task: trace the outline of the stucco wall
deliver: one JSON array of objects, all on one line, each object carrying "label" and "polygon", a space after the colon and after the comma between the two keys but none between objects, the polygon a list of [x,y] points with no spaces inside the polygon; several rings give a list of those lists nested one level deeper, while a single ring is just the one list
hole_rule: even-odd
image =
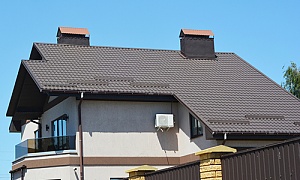
[{"label": "stucco wall", "polygon": [[194,153],[207,148],[217,145],[217,142],[214,140],[206,140],[205,128],[206,128],[204,124],[202,122],[203,128],[203,135],[195,138],[190,138],[190,127],[189,112],[187,108],[181,104],[178,104],[178,112],[180,121],[179,122],[179,136],[178,136],[180,147],[179,145],[179,149],[181,156],[183,156]]},{"label": "stucco wall", "polygon": [[[179,103],[163,102],[144,102],[122,101],[102,101],[84,100],[82,104],[82,120],[84,136],[84,156],[106,156],[110,157],[114,156],[123,157],[163,157],[167,156],[178,157],[194,153],[217,144],[215,140],[206,140],[204,135],[200,137],[191,139],[190,136],[189,111],[184,106]],[[47,137],[51,136],[51,129],[45,131],[46,123],[51,128],[51,121],[64,114],[68,114],[69,118],[67,125],[67,135],[75,135],[78,123],[78,115],[77,108],[79,101],[74,98],[69,98],[44,113],[42,117],[42,121],[43,137]],[[175,127],[166,132],[157,131],[154,126],[155,115],[158,113],[167,114],[174,113]],[[205,126],[204,131],[205,134]]]},{"label": "stucco wall", "polygon": [[[80,178],[76,178],[76,173],[75,175],[74,167],[70,166],[64,166],[62,167],[52,167],[40,169],[26,169],[24,175],[24,180],[52,180],[56,179],[63,180],[76,180]],[[21,180],[21,176],[20,178],[21,173],[19,172],[17,173],[13,173],[15,174],[13,179],[16,180]]]},{"label": "stucco wall", "polygon": [[[144,156],[142,157],[169,156],[179,156],[178,151],[178,128],[177,103],[163,102],[139,102],[117,101],[83,101],[82,106],[82,119],[84,135],[84,156],[102,156],[135,157]],[[154,126],[155,116],[157,113],[168,114],[173,113],[175,118],[175,127],[166,132],[157,131]]]},{"label": "stucco wall", "polygon": [[[102,101],[84,100],[82,104],[82,119],[84,135],[84,156],[106,156],[110,157],[115,156],[122,157],[163,157],[167,156],[178,157],[192,154],[199,151],[222,143],[222,141],[206,140],[205,127],[203,123],[203,136],[195,138],[190,138],[190,133],[189,112],[187,108],[180,103],[162,102],[144,102],[122,101]],[[75,135],[78,128],[78,114],[77,110],[79,101],[72,97],[67,99],[45,112],[42,116],[41,120],[43,137],[47,137],[51,136],[51,122],[55,119],[64,114],[69,116],[67,123],[67,135]],[[175,127],[166,132],[157,131],[154,126],[155,115],[158,113],[174,114],[175,123]],[[227,140],[226,145],[239,147],[259,146],[271,143],[273,141],[233,141]],[[30,123],[23,126],[22,140],[29,138],[34,138],[33,129],[38,127],[36,124]],[[46,130],[46,123],[50,128],[47,132]]]},{"label": "stucco wall", "polygon": [[[62,167],[52,167],[40,169],[26,169],[24,175],[24,180],[50,180],[54,179],[67,180],[79,180],[80,178],[80,170],[79,166],[64,166]],[[108,180],[111,178],[123,178],[128,177],[128,173],[125,173],[125,171],[136,167],[137,166],[114,166],[114,169],[110,166],[95,166],[91,167],[87,165],[84,169],[85,176],[84,174],[85,179],[90,180]],[[15,173],[14,174],[14,180],[21,180],[21,175],[20,171]],[[156,168],[161,169],[167,168],[170,166],[155,166]]]},{"label": "stucco wall", "polygon": [[[29,122],[25,124],[21,127],[21,141],[24,141],[28,139],[33,139],[35,138],[34,131],[36,131],[38,128],[38,124],[36,124],[32,122]],[[38,122],[38,120],[34,120],[37,122]]]},{"label": "stucco wall", "polygon": [[[188,109],[179,103],[161,102],[140,102],[118,101],[100,101],[84,100],[82,104],[82,120],[84,135],[84,157],[162,157],[182,157],[222,143],[222,141],[211,140],[207,140],[205,136],[205,126],[203,123],[203,136],[195,138],[190,138],[190,132],[189,113]],[[44,113],[41,119],[44,137],[51,137],[51,129],[44,131],[47,123],[51,128],[51,121],[66,113],[69,117],[67,124],[67,135],[77,135],[78,115],[77,109],[79,101],[74,98],[69,98]],[[28,169],[26,173],[25,180],[46,179],[53,179],[57,178],[64,179],[76,179],[76,173],[79,177],[79,166],[75,172],[72,166],[64,166],[64,167]],[[114,177],[127,177],[125,171],[135,167],[131,166],[118,166],[117,164],[113,166],[85,166],[85,175],[86,179],[108,179]],[[165,132],[157,131],[154,126],[155,115],[158,113],[169,114],[174,114],[175,123],[175,127]],[[232,141],[228,140],[225,145],[234,146],[261,146],[270,143],[270,141]],[[51,156],[43,156],[39,157],[30,157],[33,159],[39,159],[48,158]],[[24,130],[23,134],[23,138],[29,129],[24,126]],[[57,158],[57,155],[52,156]],[[164,168],[162,166],[157,168]]]},{"label": "stucco wall", "polygon": [[[67,114],[69,117],[68,121],[67,122],[67,135],[75,135],[77,131],[78,118],[77,111],[77,103],[75,98],[74,97],[70,97],[52,108],[45,112],[44,113],[41,118],[42,128],[42,136],[45,137],[51,137],[51,122],[57,118],[63,115],[63,114]],[[50,128],[47,132],[46,130],[46,126],[47,124]]]}]

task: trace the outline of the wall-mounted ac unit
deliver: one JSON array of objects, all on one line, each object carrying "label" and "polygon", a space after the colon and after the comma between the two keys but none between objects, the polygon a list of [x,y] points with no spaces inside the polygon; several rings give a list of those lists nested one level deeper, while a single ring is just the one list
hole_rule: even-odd
[{"label": "wall-mounted ac unit", "polygon": [[174,127],[174,121],[173,114],[156,114],[155,125],[155,127],[162,130],[163,128],[167,128],[168,129],[172,127]]}]

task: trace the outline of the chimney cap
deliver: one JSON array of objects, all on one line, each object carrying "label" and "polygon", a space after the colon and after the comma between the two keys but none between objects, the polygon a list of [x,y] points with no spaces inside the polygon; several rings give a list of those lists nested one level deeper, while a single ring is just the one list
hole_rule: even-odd
[{"label": "chimney cap", "polygon": [[199,30],[185,29],[181,29],[179,37],[182,37],[186,35],[201,36],[214,36],[213,32],[210,30]]},{"label": "chimney cap", "polygon": [[84,35],[89,36],[90,34],[87,28],[80,28],[64,27],[58,27],[57,36],[58,37],[62,34],[69,34],[80,35]]}]

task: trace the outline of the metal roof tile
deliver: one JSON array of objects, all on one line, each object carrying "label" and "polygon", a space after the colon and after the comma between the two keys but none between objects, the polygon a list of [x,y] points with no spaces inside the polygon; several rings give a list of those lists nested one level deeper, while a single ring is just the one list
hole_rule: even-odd
[{"label": "metal roof tile", "polygon": [[[290,133],[300,133],[300,127],[293,123],[300,120],[300,101],[239,57],[233,53],[217,53],[218,61],[185,59],[178,52],[173,50],[133,49],[127,48],[74,46],[70,45],[35,43],[36,46],[46,59],[42,62],[33,60],[23,62],[44,90],[79,91],[111,92],[126,93],[146,93],[173,94],[196,114],[212,131],[233,132],[261,132]],[[259,115],[263,117],[272,116],[284,116],[284,119],[252,118],[246,119],[246,115]],[[241,122],[248,121],[250,123],[227,123],[231,121]],[[108,82],[104,85],[95,83],[95,81]],[[87,83],[69,83],[74,81]],[[210,123],[212,120],[219,123]]]}]

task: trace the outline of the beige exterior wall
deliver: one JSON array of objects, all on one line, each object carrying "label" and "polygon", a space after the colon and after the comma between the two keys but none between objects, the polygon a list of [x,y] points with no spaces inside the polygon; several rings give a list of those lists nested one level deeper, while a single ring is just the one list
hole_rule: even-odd
[{"label": "beige exterior wall", "polygon": [[180,146],[179,147],[180,155],[183,156],[194,153],[207,148],[210,147],[217,145],[217,142],[214,140],[206,140],[205,128],[206,128],[204,124],[202,124],[203,126],[203,136],[201,136],[194,138],[190,138],[190,127],[189,112],[187,108],[181,104],[179,104],[178,107],[178,112],[180,121],[179,122],[179,142]]},{"label": "beige exterior wall", "polygon": [[[136,157],[152,157],[179,156],[178,149],[178,126],[177,103],[163,102],[139,102],[117,101],[83,101],[82,106],[82,117],[84,136],[84,156],[103,156]],[[158,132],[154,126],[155,120],[155,115],[159,113],[164,114],[174,114],[175,120],[175,127],[163,132],[159,131]]]},{"label": "beige exterior wall", "polygon": [[[102,101],[84,100],[82,103],[82,114],[84,153],[84,158],[91,158],[95,157],[103,158],[107,157],[116,158],[138,157],[167,158],[165,159],[187,156],[204,149],[215,146],[222,143],[222,141],[210,140],[206,140],[205,129],[206,128],[203,124],[203,136],[190,139],[190,130],[189,113],[188,109],[179,103],[163,102],[143,102],[121,101]],[[43,114],[41,120],[43,137],[47,137],[51,136],[51,122],[62,115],[66,113],[69,117],[67,123],[67,135],[78,135],[77,129],[78,123],[78,105],[79,101],[74,98],[68,98]],[[137,166],[137,163],[133,166],[127,166],[126,163],[109,166],[100,165],[96,163],[85,166],[85,173],[86,179],[108,179],[114,177],[127,177],[125,171]],[[79,166],[75,172],[72,166],[64,166],[62,167],[48,167],[27,169],[25,179],[33,180],[43,178],[52,179],[56,178],[67,179],[76,179],[76,172],[79,172]],[[166,132],[157,131],[154,126],[156,113],[169,114],[174,114],[175,123],[175,127]],[[227,140],[225,145],[239,147],[260,146],[271,143],[273,141],[233,141]],[[21,137],[31,137],[27,134],[33,133],[33,129],[25,126]],[[47,159],[64,155],[45,156],[41,155],[40,157],[31,157],[31,159]],[[78,157],[78,138],[76,144],[76,152],[72,156]],[[157,166],[153,164],[152,166],[159,168],[167,167],[166,164],[159,164],[162,166]],[[49,132],[45,130],[46,123],[50,127]],[[188,157],[184,162],[194,158]]]},{"label": "beige exterior wall", "polygon": [[[57,118],[65,114],[66,114],[70,117],[69,118],[67,122],[67,135],[75,135],[77,131],[78,118],[77,109],[77,103],[75,97],[70,97],[52,108],[45,112],[44,113],[41,118],[42,128],[42,136],[45,137],[51,137],[51,122]],[[46,130],[46,126],[47,124],[50,128],[47,132]]]},{"label": "beige exterior wall", "polygon": [[[26,169],[24,175],[24,180],[52,180],[56,179],[63,180],[76,180],[80,178],[76,178],[76,171],[74,171],[74,167],[72,166],[64,166],[62,167],[53,167],[38,169]],[[14,173],[14,180],[21,180],[21,174],[19,171],[18,173]]]},{"label": "beige exterior wall", "polygon": [[[188,109],[179,103],[163,102],[144,102],[122,101],[102,101],[84,100],[82,104],[82,119],[84,135],[84,155],[89,157],[93,156],[120,157],[178,157],[185,156],[222,143],[222,141],[210,140],[206,140],[205,127],[203,124],[203,136],[195,138],[190,138],[190,130],[189,113]],[[44,113],[41,120],[43,137],[47,137],[51,136],[51,121],[66,113],[69,117],[67,124],[67,135],[75,135],[77,131],[78,118],[78,114],[77,110],[79,101],[73,97],[65,100]],[[155,114],[158,113],[174,114],[175,123],[175,127],[166,132],[157,131],[154,126]],[[235,141],[227,140],[225,145],[239,147],[259,146],[275,142],[273,141]],[[23,138],[34,138],[32,127],[38,126],[36,124],[31,123],[24,125]],[[49,132],[45,130],[46,123],[50,127]]]},{"label": "beige exterior wall", "polygon": [[[76,180],[80,179],[80,170],[79,166],[65,166],[61,167],[52,167],[40,169],[29,169],[25,170],[24,176],[24,180],[50,180],[54,179],[67,180]],[[90,180],[108,180],[111,178],[119,178],[128,177],[128,173],[124,172],[129,169],[134,168],[134,166],[114,166],[113,168],[110,166],[88,166],[86,167],[85,168],[85,179]],[[18,172],[14,174],[14,180],[21,180],[21,174],[22,173]],[[161,169],[167,168],[170,166],[159,166],[156,168]]]},{"label": "beige exterior wall", "polygon": [[[29,122],[25,124],[21,127],[21,141],[24,141],[28,139],[33,139],[35,138],[34,131],[36,131],[38,128],[38,124],[36,124],[32,122]],[[34,121],[38,122],[40,121],[36,120]]]}]

